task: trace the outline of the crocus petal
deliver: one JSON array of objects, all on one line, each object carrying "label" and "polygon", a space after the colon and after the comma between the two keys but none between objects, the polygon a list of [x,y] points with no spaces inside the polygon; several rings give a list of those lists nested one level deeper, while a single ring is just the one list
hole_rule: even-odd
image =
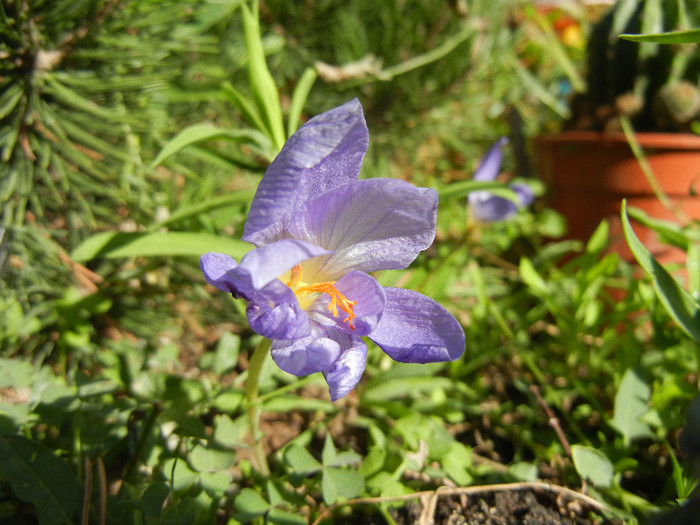
[{"label": "crocus petal", "polygon": [[327,295],[322,293],[309,309],[316,313],[313,318],[327,326],[333,326],[351,335],[360,337],[368,335],[375,327],[379,321],[385,308],[386,298],[383,287],[372,277],[362,272],[356,271],[351,271],[335,283],[335,288],[347,299],[356,303],[353,308],[354,317],[352,329],[347,319],[347,314],[338,307],[338,316],[333,316],[328,308],[331,298]]},{"label": "crocus petal", "polygon": [[513,182],[508,186],[516,193],[518,202],[518,207],[523,208],[529,206],[534,201],[535,197],[534,193],[531,187],[527,184],[519,182]]},{"label": "crocus petal", "polygon": [[235,271],[238,266],[237,262],[231,257],[225,254],[210,252],[200,256],[200,267],[207,282],[220,290],[231,293],[236,293],[240,281]]},{"label": "crocus petal", "polygon": [[395,288],[385,288],[387,304],[380,322],[369,336],[386,353],[394,360],[407,363],[424,363],[456,360],[461,356],[465,349],[465,334],[457,320],[435,301],[423,295],[413,291]]},{"label": "crocus petal", "polygon": [[244,229],[243,240],[261,246],[282,238],[290,217],[307,200],[329,189],[357,180],[363,158],[368,146],[368,132],[361,104],[355,99],[343,105],[312,118],[288,139],[281,151],[269,167],[259,185],[251,206]]},{"label": "crocus petal", "polygon": [[335,401],[345,396],[350,393],[360,380],[365,369],[367,348],[365,344],[361,339],[343,334],[338,333],[338,335],[344,337],[340,344],[343,349],[342,353],[333,366],[324,372],[324,376],[328,384],[331,401]]},{"label": "crocus petal", "polygon": [[208,283],[224,291],[231,293],[237,298],[242,298],[248,301],[246,313],[249,324],[256,333],[272,339],[292,339],[309,335],[310,329],[308,314],[301,308],[295,295],[291,289],[279,280],[275,279],[259,290],[254,286],[249,271],[240,271],[241,265],[228,255],[217,253],[206,253],[200,259],[200,266]]},{"label": "crocus petal", "polygon": [[306,311],[301,308],[296,297],[291,289],[279,280],[275,280],[259,291],[255,291],[249,296],[246,314],[249,324],[254,331],[264,337],[275,340],[286,340],[302,338],[310,335],[311,331],[309,317]]},{"label": "crocus petal", "polygon": [[483,222],[492,222],[504,220],[515,214],[519,208],[529,206],[534,200],[534,194],[530,186],[524,183],[519,183],[515,182],[508,186],[516,193],[517,203],[505,198],[494,195],[488,192],[474,192],[470,194],[470,204],[474,217]]},{"label": "crocus petal", "polygon": [[487,195],[476,202],[470,202],[472,212],[475,218],[483,222],[492,222],[504,220],[516,213],[518,207],[516,203],[508,199],[483,192]]},{"label": "crocus petal", "polygon": [[271,354],[274,361],[282,370],[297,376],[302,376],[330,369],[341,354],[341,346],[337,341],[331,338],[319,327],[313,326],[310,335],[306,337],[286,342],[272,340]]},{"label": "crocus petal", "polygon": [[406,268],[420,252],[431,245],[435,237],[438,196],[435,190],[428,188],[417,188],[407,182],[395,179],[369,179],[354,182],[326,192],[311,201],[290,220],[289,231],[293,236],[335,252],[329,258],[319,258],[315,269],[313,263],[305,265],[305,275],[314,280],[334,280],[351,270],[371,271]]},{"label": "crocus petal", "polygon": [[500,137],[490,148],[481,161],[479,166],[475,172],[473,178],[474,181],[489,182],[494,181],[498,175],[500,171],[502,160],[502,148],[509,140],[505,137]]},{"label": "crocus petal", "polygon": [[332,253],[308,242],[289,239],[284,239],[253,250],[247,253],[236,270],[239,275],[246,274],[250,276],[251,283],[254,288],[260,289],[294,267],[301,262],[314,257]]}]

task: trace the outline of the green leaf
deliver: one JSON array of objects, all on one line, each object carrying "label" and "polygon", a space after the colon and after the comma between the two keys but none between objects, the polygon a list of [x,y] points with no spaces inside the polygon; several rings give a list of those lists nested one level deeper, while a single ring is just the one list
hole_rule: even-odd
[{"label": "green leaf", "polygon": [[212,472],[225,470],[233,465],[235,461],[236,455],[234,451],[211,447],[207,447],[198,445],[193,448],[189,458],[192,466],[197,472]]},{"label": "green leaf", "polygon": [[612,484],[614,473],[614,467],[608,458],[600,451],[591,447],[576,444],[571,447],[573,463],[578,473],[583,479],[587,479],[598,487],[609,488]]},{"label": "green leaf", "polygon": [[665,44],[685,44],[700,43],[700,29],[690,29],[692,30],[675,31],[650,34],[620,34],[619,37],[623,39],[635,42],[643,42]]},{"label": "green leaf", "polygon": [[248,521],[267,512],[270,508],[270,504],[260,495],[252,489],[248,488],[243,488],[240,493],[236,498],[234,502],[234,506],[236,510],[236,519],[243,521]]},{"label": "green leaf", "polygon": [[188,146],[204,141],[218,139],[229,139],[239,142],[250,143],[267,150],[269,146],[267,138],[259,132],[254,130],[231,130],[219,128],[208,124],[195,124],[184,129],[172,138],[163,148],[151,164],[152,168],[158,165],[171,156]]},{"label": "green leaf", "polygon": [[242,4],[243,21],[246,45],[248,56],[248,68],[251,86],[259,110],[263,117],[271,140],[278,152],[285,142],[284,128],[278,90],[267,66],[261,39],[258,15],[258,7],[257,0],[254,0],[252,12],[246,4]]},{"label": "green leaf", "polygon": [[261,132],[266,132],[266,126],[255,106],[237,90],[235,88],[230,82],[224,82],[221,87],[223,93],[236,107],[242,114],[243,116],[253,127]]},{"label": "green leaf", "polygon": [[472,452],[470,448],[459,442],[455,441],[451,445],[449,452],[441,459],[441,463],[448,476],[460,486],[467,486],[473,481],[472,477],[469,473],[473,463]]},{"label": "green leaf", "polygon": [[544,84],[543,81],[528,68],[524,67],[513,58],[509,60],[525,91],[538,99],[561,117],[565,119],[569,117],[570,111],[566,104],[558,97],[553,94],[549,88],[549,86]]},{"label": "green leaf", "polygon": [[325,484],[328,478],[328,484],[334,483],[336,495],[345,498],[354,498],[360,494],[364,487],[364,478],[357,470],[333,468],[325,468],[323,474],[323,483]]},{"label": "green leaf", "polygon": [[170,494],[170,489],[166,483],[161,481],[153,481],[144,492],[141,501],[141,506],[147,514],[153,517],[156,517],[161,515],[165,501]]},{"label": "green leaf", "polygon": [[[231,419],[231,417],[226,414],[222,414],[215,416],[213,437],[215,441],[224,445],[233,446],[240,445],[241,442],[246,429],[245,425],[238,423]],[[242,393],[238,395],[242,400]],[[220,394],[225,395],[226,393]]]},{"label": "green leaf", "polygon": [[176,492],[181,493],[186,491],[194,484],[198,477],[197,473],[191,470],[184,460],[176,458],[170,458],[165,461],[162,468],[165,476],[170,481],[173,491]]},{"label": "green leaf", "polygon": [[244,396],[243,392],[232,390],[224,390],[216,396],[212,402],[214,407],[225,412],[234,412],[240,405],[243,400]]},{"label": "green leaf", "polygon": [[638,262],[647,273],[651,276],[654,288],[659,299],[673,319],[678,323],[685,332],[697,342],[700,342],[700,306],[655,259],[652,255],[643,245],[634,232],[628,218],[626,201],[623,201],[621,215],[624,233],[629,247]]},{"label": "green leaf", "polygon": [[536,480],[538,475],[538,469],[536,465],[528,462],[521,461],[519,462],[511,463],[508,467],[508,473],[514,478],[519,481],[524,481],[531,482]]},{"label": "green leaf", "polygon": [[300,116],[309,93],[317,77],[316,69],[312,67],[307,67],[300,78],[293,92],[288,113],[287,136],[289,137],[298,129]]},{"label": "green leaf", "polygon": [[71,255],[72,259],[78,262],[86,262],[99,257],[107,258],[169,256],[199,256],[210,251],[228,254],[239,260],[253,247],[249,244],[237,239],[204,233],[172,232],[136,233],[112,232],[103,232],[88,238],[75,248]]},{"label": "green leaf", "polygon": [[636,368],[630,368],[624,374],[615,396],[613,417],[610,424],[622,434],[627,444],[636,439],[652,436],[650,428],[640,417],[647,412],[651,392],[650,388],[641,376],[641,372]]},{"label": "green leaf", "polygon": [[324,469],[322,476],[321,489],[324,502],[328,505],[333,505],[337,501],[338,493],[338,489],[334,479],[329,472],[330,469]]},{"label": "green leaf", "polygon": [[[411,488],[398,481],[392,479],[385,485],[383,487],[380,494],[382,498],[393,498],[402,496],[414,493],[414,489]],[[398,501],[397,503],[392,504],[396,506],[401,505]]]},{"label": "green leaf", "polygon": [[106,379],[104,380],[96,380],[81,385],[77,390],[77,395],[79,398],[84,399],[95,396],[99,396],[112,393],[119,389],[119,385],[111,380]]},{"label": "green leaf", "polygon": [[274,525],[308,525],[308,521],[302,516],[288,512],[278,508],[272,508],[268,514],[267,519],[267,523]]},{"label": "green leaf", "polygon": [[221,498],[225,492],[231,485],[231,477],[229,473],[222,470],[212,472],[202,472],[200,475],[200,482],[202,487],[211,498],[217,500]]},{"label": "green leaf", "polygon": [[394,399],[405,397],[413,397],[430,392],[436,389],[441,389],[448,391],[455,389],[456,385],[451,379],[444,377],[423,376],[425,377],[405,377],[395,378],[374,382],[362,390],[361,397],[363,402],[376,403],[385,402]]},{"label": "green leaf", "polygon": [[602,221],[593,233],[587,243],[585,250],[589,253],[597,253],[603,250],[607,245],[609,238],[609,225],[608,221]]},{"label": "green leaf", "polygon": [[327,433],[324,441],[324,445],[322,453],[322,462],[324,466],[331,465],[335,460],[337,455],[330,433]]},{"label": "green leaf", "polygon": [[33,504],[38,521],[42,525],[59,525],[72,522],[81,504],[83,490],[66,463],[41,444],[19,435],[0,435],[0,473],[3,479],[7,481],[15,494],[21,500]]},{"label": "green leaf", "polygon": [[381,471],[386,459],[386,449],[375,447],[371,448],[364,458],[360,467],[360,472],[366,477],[371,476]]},{"label": "green leaf", "polygon": [[330,466],[337,467],[354,465],[359,464],[362,460],[362,456],[359,454],[351,450],[347,450],[336,454],[335,458],[333,460],[328,462],[324,461],[324,466]]},{"label": "green leaf", "polygon": [[0,358],[0,388],[13,388],[17,389],[32,386],[36,374],[35,367],[31,362],[17,359]]},{"label": "green leaf", "polygon": [[[224,332],[221,337],[217,345],[214,353],[204,354],[211,356],[210,366],[217,375],[222,375],[232,370],[237,365],[240,347],[240,337],[230,332]],[[200,358],[200,363],[203,361]]]},{"label": "green leaf", "polygon": [[151,231],[156,230],[178,221],[201,215],[210,211],[238,204],[239,205],[247,204],[251,202],[254,195],[254,190],[243,190],[233,192],[221,197],[209,199],[209,200],[191,205],[181,207],[176,210],[167,218],[155,224],[149,228]]},{"label": "green leaf", "polygon": [[316,399],[288,394],[289,395],[281,394],[275,396],[264,402],[263,406],[264,412],[276,412],[274,413],[288,412],[292,410],[303,411],[333,412],[337,409],[330,401],[322,399]]},{"label": "green leaf", "polygon": [[638,0],[619,0],[616,5],[613,17],[611,31],[607,38],[609,42],[614,39],[614,35],[619,34],[628,24],[631,18],[634,14],[638,5]]},{"label": "green leaf", "polygon": [[286,447],[283,457],[286,464],[291,468],[294,473],[301,474],[307,474],[319,471],[322,468],[322,464],[317,461],[305,448],[297,444],[294,443]]},{"label": "green leaf", "polygon": [[694,230],[686,228],[675,222],[656,218],[650,216],[640,209],[632,207],[627,210],[630,218],[651,229],[658,235],[660,241],[678,247],[683,250],[687,250],[690,245],[700,243],[700,230]]},{"label": "green leaf", "polygon": [[525,257],[521,257],[519,266],[520,274],[523,280],[533,291],[537,295],[542,296],[546,296],[550,294],[550,287],[537,271],[531,261]]},{"label": "green leaf", "polygon": [[517,194],[512,190],[503,184],[495,182],[486,182],[480,181],[468,180],[449,184],[438,189],[438,195],[441,200],[447,199],[464,198],[470,193],[478,191],[487,191],[497,196],[502,197],[517,203]]}]

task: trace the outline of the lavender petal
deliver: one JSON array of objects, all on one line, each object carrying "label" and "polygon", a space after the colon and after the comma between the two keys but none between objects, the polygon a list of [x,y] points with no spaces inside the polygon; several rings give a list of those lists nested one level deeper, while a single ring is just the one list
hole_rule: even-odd
[{"label": "lavender petal", "polygon": [[470,203],[472,212],[475,218],[483,222],[494,222],[504,220],[517,213],[518,206],[516,203],[508,199],[483,192],[487,194],[483,197]]},{"label": "lavender petal", "polygon": [[311,333],[310,321],[307,312],[301,308],[296,297],[291,289],[278,279],[265,286],[262,290],[253,292],[250,296],[246,310],[246,316],[251,327],[256,333],[273,340],[291,340],[306,337]]},{"label": "lavender petal", "polygon": [[365,369],[367,348],[364,342],[358,338],[342,334],[343,338],[340,345],[343,350],[340,356],[329,370],[324,371],[324,376],[328,384],[331,401],[335,401],[347,395],[353,390],[360,380]]},{"label": "lavender petal", "polygon": [[395,288],[385,288],[387,304],[380,322],[368,337],[377,344],[394,360],[407,363],[423,363],[455,360],[462,356],[465,349],[465,334],[458,321],[439,304],[426,296],[413,291]]},{"label": "lavender petal", "polygon": [[247,253],[236,270],[239,275],[245,274],[249,275],[252,286],[256,289],[260,289],[305,260],[322,255],[327,255],[332,253],[308,242],[289,239],[283,239],[255,249]]},{"label": "lavender petal", "polygon": [[531,187],[527,184],[519,182],[512,182],[509,186],[516,194],[518,202],[518,207],[523,208],[529,206],[535,200],[535,196],[533,191]]},{"label": "lavender petal", "polygon": [[502,150],[503,147],[508,141],[507,137],[501,137],[489,149],[482,159],[479,166],[475,172],[473,178],[474,181],[489,182],[494,181],[498,175],[501,167],[503,155]]},{"label": "lavender petal", "polygon": [[200,256],[200,267],[207,283],[225,292],[234,293],[237,287],[238,279],[235,275],[235,271],[239,264],[231,257],[225,254],[210,252]]},{"label": "lavender petal", "polygon": [[335,280],[350,270],[371,271],[386,269],[404,269],[417,257],[418,253],[431,245],[435,235],[438,198],[435,190],[428,188],[417,188],[404,181],[393,179],[368,179],[354,182],[331,190],[311,201],[291,219],[289,227],[292,236],[336,252],[328,258],[320,258],[304,266],[312,280]]},{"label": "lavender petal", "polygon": [[327,190],[357,180],[363,158],[368,146],[368,132],[361,105],[356,98],[345,104],[312,118],[290,137],[261,180],[250,208],[242,239],[258,246],[283,238],[289,218],[307,200]]},{"label": "lavender petal", "polygon": [[273,340],[271,354],[274,361],[282,370],[297,376],[301,376],[324,371],[331,368],[341,354],[341,347],[339,343],[330,337],[319,327],[312,327],[311,334],[306,337],[286,342]]}]

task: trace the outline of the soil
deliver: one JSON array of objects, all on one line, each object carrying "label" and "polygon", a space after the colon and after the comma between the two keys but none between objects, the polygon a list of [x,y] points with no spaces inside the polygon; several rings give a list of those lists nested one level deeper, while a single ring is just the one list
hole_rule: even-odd
[{"label": "soil", "polygon": [[443,499],[436,509],[435,524],[456,525],[599,525],[613,523],[597,516],[574,501],[558,501],[553,495],[537,494],[533,492],[512,491],[506,492],[488,493],[478,498],[473,498],[464,505],[459,496]]},{"label": "soil", "polygon": [[[411,502],[402,507],[394,508],[389,511],[397,525],[584,525],[622,525],[621,521],[606,518],[588,507],[585,502],[554,494],[531,490],[516,490],[508,491],[500,490],[496,492],[483,492],[478,496],[452,495],[439,498],[431,522],[425,514],[424,506],[417,502]],[[357,507],[349,514],[332,521],[337,525],[363,524],[368,525],[383,524],[387,521],[370,507]]]}]

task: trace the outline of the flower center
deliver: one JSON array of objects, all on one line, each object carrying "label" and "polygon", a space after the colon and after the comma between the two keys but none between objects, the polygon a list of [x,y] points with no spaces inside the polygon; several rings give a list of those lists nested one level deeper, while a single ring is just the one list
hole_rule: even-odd
[{"label": "flower center", "polygon": [[319,282],[310,284],[302,281],[303,270],[300,263],[291,270],[289,281],[286,284],[292,289],[297,296],[306,295],[313,293],[326,293],[331,299],[328,309],[334,317],[338,317],[339,313],[339,309],[345,312],[348,316],[342,321],[348,323],[350,329],[354,330],[353,319],[356,318],[353,309],[357,302],[349,300],[334,287],[336,281]]}]

